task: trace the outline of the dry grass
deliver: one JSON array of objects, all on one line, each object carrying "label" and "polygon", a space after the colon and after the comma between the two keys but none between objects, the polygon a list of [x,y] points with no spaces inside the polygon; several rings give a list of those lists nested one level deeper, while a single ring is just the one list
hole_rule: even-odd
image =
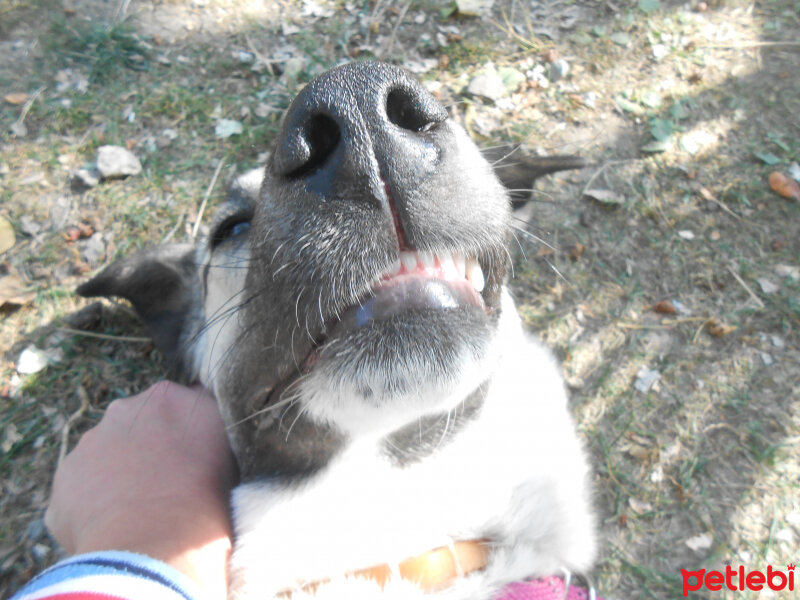
[{"label": "dry grass", "polygon": [[[5,595],[58,556],[40,521],[67,422],[69,443],[98,419],[109,400],[139,390],[165,373],[149,343],[124,339],[144,335],[125,307],[103,310],[92,328],[123,339],[98,339],[56,331],[84,304],[70,292],[86,271],[141,244],[188,237],[196,220],[199,204],[220,160],[243,169],[256,163],[274,133],[280,112],[299,85],[361,44],[375,48],[380,58],[402,60],[420,52],[449,58],[449,65],[424,76],[442,83],[439,94],[480,138],[490,123],[491,139],[516,140],[553,152],[579,152],[597,161],[598,167],[544,181],[527,230],[547,242],[552,250],[520,233],[514,285],[523,317],[562,357],[579,427],[594,456],[603,548],[595,578],[606,598],[679,598],[681,569],[743,564],[753,569],[800,560],[800,335],[800,281],[776,274],[775,265],[800,266],[800,205],[771,193],[765,181],[769,172],[800,160],[800,51],[796,39],[800,8],[795,0],[711,2],[705,13],[665,0],[651,13],[647,1],[554,3],[539,21],[528,19],[530,3],[497,0],[491,21],[444,19],[437,3],[339,5],[319,2],[331,16],[313,16],[291,2],[257,3],[206,1],[131,4],[127,19],[115,13],[126,3],[70,2],[61,14],[37,0],[0,0],[0,50],[11,59],[0,67],[2,93],[41,91],[24,118],[29,135],[17,139],[6,132],[23,107],[0,104],[0,214],[15,226],[17,245],[0,257],[1,273],[15,272],[37,293],[32,303],[0,315],[0,486],[0,595]],[[572,72],[564,85],[518,91],[511,112],[464,97],[460,89],[487,59],[525,70],[552,48],[569,60]],[[144,161],[144,174],[77,193],[70,187],[70,173],[91,160],[102,143],[130,144]],[[284,79],[239,65],[234,53],[243,50],[268,58],[288,45],[306,59],[296,78]],[[21,351],[31,344],[63,350],[62,361],[33,376],[15,372]],[[84,240],[67,242],[64,230],[85,221],[103,235],[102,253],[87,262]],[[419,36],[455,22],[464,38],[441,50]],[[214,137],[214,125],[219,117],[242,119],[246,133],[224,141]],[[580,197],[585,186],[615,191],[621,202],[610,208]],[[659,379],[647,393],[633,387],[642,368],[658,371]],[[671,132],[663,153],[646,154],[640,148]],[[662,314],[653,307],[664,300],[680,303],[685,312]],[[685,540],[709,533],[711,547],[692,551]],[[572,29],[557,29],[570,6],[580,10]],[[281,23],[301,24],[301,32],[282,38]],[[771,153],[779,164],[767,167],[755,154]],[[62,86],[86,78],[86,93]],[[540,35],[543,25],[560,34],[557,42]],[[767,278],[778,289],[767,294],[758,280]],[[714,323],[731,327],[726,335],[714,336]],[[582,99],[586,91],[598,94],[593,108]],[[219,179],[230,178],[235,168],[225,165]]]}]

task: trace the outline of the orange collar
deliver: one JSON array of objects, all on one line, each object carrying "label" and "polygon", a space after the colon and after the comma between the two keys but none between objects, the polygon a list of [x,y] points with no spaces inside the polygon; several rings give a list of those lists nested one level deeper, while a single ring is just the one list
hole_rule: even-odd
[{"label": "orange collar", "polygon": [[[489,553],[489,541],[485,539],[454,542],[451,546],[442,546],[416,556],[408,558],[393,566],[386,563],[349,572],[345,575],[375,581],[383,589],[388,582],[396,577],[414,583],[426,591],[433,591],[447,586],[457,578],[482,569],[487,565]],[[297,591],[313,591],[328,579],[298,585]],[[293,590],[287,589],[278,593],[279,598],[291,598]]]}]

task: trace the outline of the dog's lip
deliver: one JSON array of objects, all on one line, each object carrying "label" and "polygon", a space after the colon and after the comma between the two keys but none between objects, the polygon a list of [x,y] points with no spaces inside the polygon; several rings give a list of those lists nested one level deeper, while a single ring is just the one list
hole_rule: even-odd
[{"label": "dog's lip", "polygon": [[451,281],[440,279],[422,277],[415,275],[400,275],[378,285],[364,301],[346,310],[329,330],[329,337],[335,336],[345,331],[354,330],[376,322],[383,321],[400,314],[428,309],[434,310],[470,306],[480,310],[485,310],[483,299],[467,281]]},{"label": "dog's lip", "polygon": [[[369,292],[357,303],[347,308],[326,326],[303,361],[301,371],[306,373],[313,368],[323,348],[331,339],[366,326],[384,321],[396,316],[415,312],[453,309],[467,307],[489,315],[494,311],[487,305],[483,295],[483,272],[475,259],[460,259],[457,255],[446,258],[427,254],[403,252],[395,264],[379,277]],[[415,262],[411,258],[412,253],[420,259]]]}]

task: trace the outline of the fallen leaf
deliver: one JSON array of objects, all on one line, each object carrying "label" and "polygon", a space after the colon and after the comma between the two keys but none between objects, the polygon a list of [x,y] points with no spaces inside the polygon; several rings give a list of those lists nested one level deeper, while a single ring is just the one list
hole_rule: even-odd
[{"label": "fallen leaf", "polygon": [[789,176],[793,178],[796,181],[800,182],[800,165],[796,162],[794,162],[789,165],[788,172]]},{"label": "fallen leaf", "polygon": [[29,290],[23,281],[16,275],[7,275],[0,278],[0,307],[4,307],[7,305],[18,306],[22,306],[32,301],[36,296],[36,290]]},{"label": "fallen leaf", "polygon": [[8,103],[14,105],[20,105],[26,102],[28,98],[27,94],[23,92],[17,92],[5,95],[4,100]]},{"label": "fallen leaf", "polygon": [[719,231],[718,230],[714,230],[710,233],[709,238],[713,241],[718,241],[721,239],[721,235]]},{"label": "fallen leaf", "polygon": [[243,133],[243,126],[240,121],[229,119],[220,119],[215,128],[215,135],[220,138],[226,138]]},{"label": "fallen leaf", "polygon": [[754,155],[759,159],[766,164],[771,166],[777,164],[781,162],[780,158],[769,152],[755,152]]},{"label": "fallen leaf", "polygon": [[644,501],[631,497],[629,500],[629,505],[632,511],[637,514],[640,515],[644,513],[653,511],[653,507],[651,503]]},{"label": "fallen leaf", "polygon": [[614,43],[622,47],[627,47],[631,42],[631,36],[624,32],[615,32],[608,37]]},{"label": "fallen leaf", "polygon": [[780,289],[778,285],[769,280],[765,278],[758,278],[757,281],[761,288],[764,293],[770,295],[776,293]]},{"label": "fallen leaf", "polygon": [[712,545],[713,539],[711,535],[707,533],[704,533],[685,540],[685,544],[691,549],[696,552],[709,549]]},{"label": "fallen leaf", "polygon": [[673,304],[668,300],[661,300],[663,301],[656,302],[653,306],[653,310],[658,313],[665,314],[676,314],[677,310]]},{"label": "fallen leaf", "polygon": [[669,151],[672,147],[672,138],[668,138],[664,140],[656,140],[645,145],[640,149],[644,152],[649,153],[658,153],[665,152]]},{"label": "fallen leaf", "polygon": [[576,243],[573,247],[570,253],[570,258],[574,261],[579,260],[585,250],[585,246],[580,243]]},{"label": "fallen leaf", "polygon": [[1,216],[0,217],[0,255],[14,246],[16,241],[14,231],[12,226],[8,220]]},{"label": "fallen leaf", "polygon": [[708,332],[712,335],[716,337],[722,337],[736,330],[736,327],[726,324],[716,319],[712,318],[707,321],[706,325]]},{"label": "fallen leaf", "polygon": [[19,121],[15,121],[9,128],[10,132],[16,137],[22,138],[26,136],[28,132],[27,128],[24,123],[25,122]]},{"label": "fallen leaf", "polygon": [[800,280],[800,267],[791,265],[779,264],[774,267],[774,271],[780,276],[786,278],[790,278],[794,280]]},{"label": "fallen leaf", "polygon": [[634,383],[634,388],[644,394],[646,394],[660,378],[660,373],[656,370],[650,369],[643,365],[638,371]]},{"label": "fallen leaf", "polygon": [[586,190],[582,195],[600,203],[611,206],[621,205],[624,201],[624,198],[615,192],[610,190],[600,189],[594,189],[590,190]]},{"label": "fallen leaf", "polygon": [[629,455],[638,460],[642,462],[649,462],[653,455],[652,450],[637,444],[631,444],[629,448],[626,450]]},{"label": "fallen leaf", "polygon": [[769,184],[771,189],[783,197],[796,200],[800,200],[800,185],[797,181],[778,171],[773,171],[769,176]]}]

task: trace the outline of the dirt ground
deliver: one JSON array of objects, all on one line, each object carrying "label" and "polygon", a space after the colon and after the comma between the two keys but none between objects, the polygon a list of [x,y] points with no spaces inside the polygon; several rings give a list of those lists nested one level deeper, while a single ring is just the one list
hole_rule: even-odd
[{"label": "dirt ground", "polygon": [[[800,198],[782,197],[768,183],[800,177],[800,8],[798,0],[676,2],[671,0],[495,0],[482,15],[443,1],[79,0],[0,0],[0,243],[0,596],[6,597],[60,554],[41,523],[55,463],[114,399],[140,390],[166,374],[159,356],[124,304],[89,305],[71,292],[75,286],[105,262],[144,244],[189,239],[206,195],[212,208],[231,176],[259,163],[293,94],[314,75],[344,59],[379,57],[413,69],[485,148],[496,142],[518,142],[527,153],[579,153],[592,161],[592,167],[542,179],[517,222],[513,288],[524,319],[561,357],[576,420],[593,458],[602,555],[592,576],[605,598],[679,598],[682,568],[784,568],[800,559]],[[82,184],[75,173],[93,168],[99,146],[126,145],[142,162],[141,174]],[[769,591],[695,592],[692,597],[784,597]],[[495,82],[489,97],[469,87],[481,75]]]}]

